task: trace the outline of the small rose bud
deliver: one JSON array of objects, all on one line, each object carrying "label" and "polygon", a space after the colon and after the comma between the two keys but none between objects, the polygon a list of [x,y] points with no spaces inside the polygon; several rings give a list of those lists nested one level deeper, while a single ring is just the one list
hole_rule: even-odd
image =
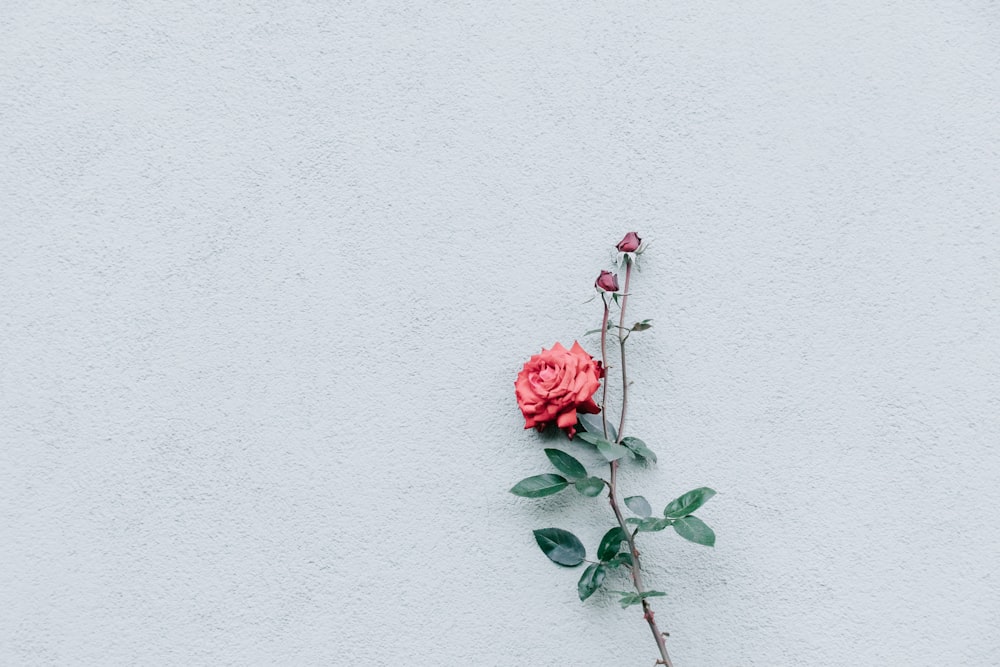
[{"label": "small rose bud", "polygon": [[615,292],[619,290],[617,275],[609,271],[602,270],[595,282],[595,287],[598,291]]},{"label": "small rose bud", "polygon": [[628,232],[625,236],[617,245],[617,249],[621,252],[636,252],[639,248],[641,243],[641,239],[636,232]]}]

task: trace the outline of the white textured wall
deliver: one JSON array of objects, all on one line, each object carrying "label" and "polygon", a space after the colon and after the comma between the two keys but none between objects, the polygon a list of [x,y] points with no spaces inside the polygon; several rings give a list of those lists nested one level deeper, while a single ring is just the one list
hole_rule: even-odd
[{"label": "white textured wall", "polygon": [[644,541],[649,583],[671,594],[656,604],[678,667],[999,665],[1000,424],[1000,7],[983,1],[418,3],[62,2],[6,2],[0,8],[0,659],[3,665],[652,665],[655,649],[638,611],[622,612],[609,598],[575,599],[576,571],[559,570],[535,548],[530,529],[554,524],[577,531],[592,547],[610,522],[606,503],[568,495],[527,502],[506,493],[514,480],[548,469],[537,435],[521,431],[511,383],[524,358],[558,339],[568,344],[600,317],[590,286],[622,232],[635,228],[654,243],[636,283],[635,314],[657,324],[635,341],[633,430],[662,455],[659,468],[625,474],[625,488],[661,504],[690,487],[707,483],[721,492],[701,513],[720,535],[714,552],[662,532]]}]

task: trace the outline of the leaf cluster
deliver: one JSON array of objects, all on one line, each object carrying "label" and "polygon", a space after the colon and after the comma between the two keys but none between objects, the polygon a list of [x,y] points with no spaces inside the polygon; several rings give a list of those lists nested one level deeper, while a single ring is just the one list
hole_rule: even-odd
[{"label": "leaf cluster", "polygon": [[[715,535],[711,528],[692,514],[715,495],[715,491],[707,487],[700,487],[684,494],[668,503],[664,509],[662,518],[652,516],[652,509],[648,501],[642,496],[631,496],[625,499],[626,507],[639,516],[626,519],[627,523],[635,526],[635,532],[657,532],[671,525],[677,534],[692,542],[707,546],[715,546]],[[603,585],[608,571],[623,566],[632,567],[634,563],[633,556],[628,550],[623,551],[623,545],[627,545],[629,536],[619,525],[607,530],[596,549],[599,562],[592,562],[584,571],[577,584],[578,594],[581,600],[586,600]],[[545,555],[556,564],[566,567],[577,567],[586,561],[586,549],[580,539],[571,532],[554,527],[534,530],[535,540]],[[624,607],[639,603],[647,597],[665,594],[657,591],[647,591],[641,594],[633,593],[623,593],[620,602]]]},{"label": "leaf cluster", "polygon": [[561,450],[547,447],[544,451],[551,464],[562,474],[549,473],[536,475],[523,479],[510,489],[511,493],[522,497],[535,498],[551,495],[561,491],[572,484],[581,495],[592,497],[599,495],[605,486],[604,480],[590,476],[581,462],[571,455]]},{"label": "leaf cluster", "polygon": [[693,516],[693,512],[701,507],[717,493],[708,487],[701,487],[686,493],[667,504],[663,511],[663,518],[651,517],[651,509],[648,502],[640,496],[626,498],[625,503],[638,516],[626,519],[627,523],[635,526],[636,532],[657,532],[671,526],[682,537],[692,542],[710,547],[715,545],[715,535],[713,530],[699,518]]},{"label": "leaf cluster", "polygon": [[595,447],[602,456],[609,462],[628,457],[633,457],[643,462],[656,463],[657,459],[656,455],[641,439],[630,436],[618,439],[617,431],[611,423],[607,424],[607,438],[604,437],[604,427],[601,421],[590,415],[579,415],[579,423],[584,429],[577,434],[577,438],[582,442]]},{"label": "leaf cluster", "polygon": [[[715,495],[715,491],[707,487],[700,487],[675,498],[664,507],[661,517],[653,516],[651,503],[641,495],[625,497],[624,503],[635,516],[625,520],[633,528],[633,535],[642,532],[659,532],[671,526],[684,539],[706,546],[715,546],[715,532],[693,513]],[[607,484],[604,480],[590,475],[584,465],[571,454],[556,448],[548,448],[543,451],[558,473],[544,473],[522,479],[509,490],[520,497],[537,498],[554,495],[572,484],[581,495],[592,497],[599,495]],[[633,457],[644,462],[656,463],[656,456],[640,438],[631,437],[619,438],[613,424],[605,424],[591,415],[579,415],[580,430],[577,435],[578,442],[594,447],[606,461],[611,462]],[[597,548],[597,562],[592,562],[586,567],[577,584],[580,600],[586,600],[604,584],[608,572],[620,567],[633,567],[633,555],[622,548],[629,543],[629,536],[622,527],[616,526],[606,531]],[[586,561],[586,550],[582,542],[572,532],[553,527],[534,530],[534,537],[539,547],[550,560],[563,567],[577,567]],[[647,591],[641,594],[623,592],[620,601],[623,607],[640,603],[644,598],[665,594],[657,591]]]}]

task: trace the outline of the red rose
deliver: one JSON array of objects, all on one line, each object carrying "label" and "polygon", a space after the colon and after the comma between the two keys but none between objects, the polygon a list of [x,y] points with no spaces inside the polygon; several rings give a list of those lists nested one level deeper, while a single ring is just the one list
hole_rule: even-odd
[{"label": "red rose", "polygon": [[617,292],[619,289],[617,275],[611,272],[604,270],[603,269],[595,282],[595,287],[600,291]]},{"label": "red rose", "polygon": [[640,246],[641,240],[636,232],[628,232],[625,236],[616,246],[620,252],[636,252]]},{"label": "red rose", "polygon": [[600,407],[591,398],[600,385],[600,366],[576,341],[569,351],[558,342],[549,350],[543,349],[540,354],[532,356],[518,375],[515,385],[517,402],[526,420],[525,428],[537,427],[540,431],[545,425],[554,421],[558,427],[565,429],[570,438],[574,437],[578,412],[595,414],[600,412]]}]

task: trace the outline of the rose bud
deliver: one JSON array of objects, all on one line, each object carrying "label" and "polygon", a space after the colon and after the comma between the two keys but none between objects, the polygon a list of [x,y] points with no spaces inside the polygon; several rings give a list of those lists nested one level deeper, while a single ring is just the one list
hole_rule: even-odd
[{"label": "rose bud", "polygon": [[579,413],[597,414],[601,410],[591,397],[600,386],[601,366],[575,341],[572,348],[567,350],[558,342],[551,348],[531,357],[524,365],[515,382],[515,390],[517,401],[525,419],[525,428],[543,429],[546,425],[554,423],[573,438]]},{"label": "rose bud", "polygon": [[639,248],[641,243],[641,239],[636,232],[628,232],[625,236],[616,246],[620,252],[636,252]]},{"label": "rose bud", "polygon": [[617,275],[609,271],[602,270],[595,282],[595,287],[598,291],[617,292],[619,289]]}]

